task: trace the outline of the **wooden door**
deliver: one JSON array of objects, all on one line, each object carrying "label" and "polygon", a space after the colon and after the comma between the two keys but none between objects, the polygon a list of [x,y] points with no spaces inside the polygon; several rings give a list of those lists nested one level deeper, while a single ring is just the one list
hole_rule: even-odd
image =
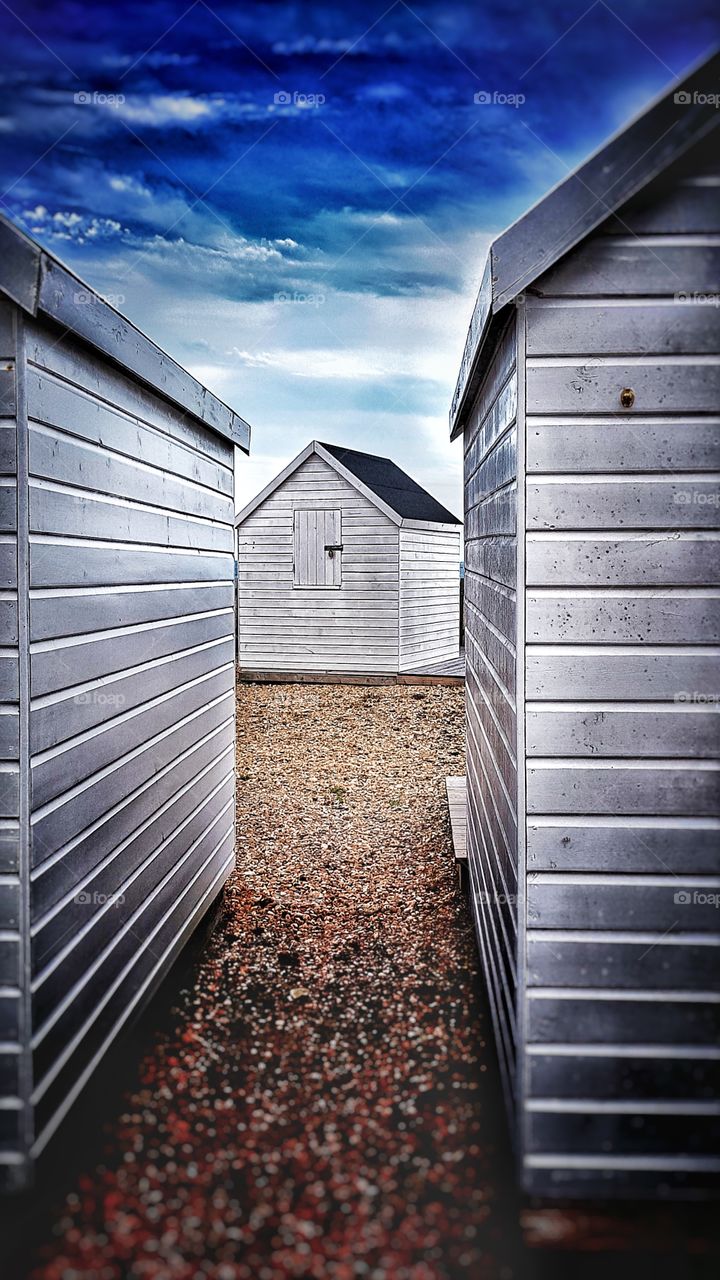
[{"label": "wooden door", "polygon": [[340,588],[342,580],[341,509],[297,509],[294,513],[294,585],[300,587]]}]

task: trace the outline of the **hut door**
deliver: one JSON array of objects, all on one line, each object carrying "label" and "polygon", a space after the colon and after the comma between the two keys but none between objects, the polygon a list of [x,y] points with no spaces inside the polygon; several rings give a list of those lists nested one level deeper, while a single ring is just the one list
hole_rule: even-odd
[{"label": "hut door", "polygon": [[297,509],[294,513],[294,585],[302,587],[340,587],[342,579],[341,509]]}]

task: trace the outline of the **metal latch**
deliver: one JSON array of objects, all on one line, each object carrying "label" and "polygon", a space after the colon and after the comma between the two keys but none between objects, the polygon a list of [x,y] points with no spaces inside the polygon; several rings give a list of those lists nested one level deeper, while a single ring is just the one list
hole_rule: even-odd
[{"label": "metal latch", "polygon": [[343,551],[343,544],[326,544],[324,549],[329,553],[329,557],[333,558],[335,551]]}]

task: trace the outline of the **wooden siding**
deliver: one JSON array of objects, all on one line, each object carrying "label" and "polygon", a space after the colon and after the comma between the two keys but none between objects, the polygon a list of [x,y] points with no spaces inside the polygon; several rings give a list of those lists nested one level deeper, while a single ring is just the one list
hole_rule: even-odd
[{"label": "wooden siding", "polygon": [[517,540],[517,403],[516,336],[514,319],[504,334],[469,417],[465,433],[465,605],[467,748],[467,842],[471,901],[491,1005],[499,1057],[508,1106],[512,1110],[514,1100],[517,1040],[516,1004],[518,944],[518,801],[516,687],[518,551]]},{"label": "wooden siding", "polygon": [[[398,527],[320,457],[313,453],[258,506],[238,527],[238,657],[241,669],[263,671],[388,673],[398,671],[399,563]],[[343,550],[339,555],[342,587],[334,589],[294,586],[293,568],[293,523],[295,510],[340,509]]]},{"label": "wooden siding", "polygon": [[21,786],[20,735],[26,733],[27,717],[21,722],[20,680],[22,676],[19,647],[21,612],[18,607],[18,578],[17,533],[18,499],[17,471],[24,463],[17,450],[17,423],[23,412],[25,382],[23,375],[22,339],[17,330],[12,306],[0,301],[0,532],[0,801],[0,1187],[16,1187],[26,1178],[26,1163],[23,1156],[30,1127],[30,1063],[27,1042],[29,991],[25,980],[29,910],[27,887],[28,841],[21,839],[21,814],[27,807],[27,790]]},{"label": "wooden siding", "polygon": [[437,663],[457,658],[459,653],[460,571],[461,550],[460,531],[437,529],[412,529],[402,527],[400,531],[400,648],[399,671],[409,671],[430,663]]},{"label": "wooden siding", "polygon": [[[11,1162],[38,1155],[94,1067],[140,999],[151,990],[229,873],[234,850],[234,717],[233,446],[74,341],[37,322],[23,320],[25,412],[17,417],[18,510],[24,513],[16,561],[19,580],[24,576],[25,647],[20,649],[20,710],[27,709],[26,755],[20,755],[20,814],[25,783],[29,845],[26,872],[28,954],[21,978],[29,992],[31,1024],[23,1032],[32,1055],[32,1133],[6,1144]],[[7,750],[14,749],[8,714],[19,683],[8,676],[0,718]],[[7,656],[16,639],[10,589],[1,592]],[[10,914],[3,919],[0,954],[9,963]],[[5,1093],[12,1093],[8,1058],[0,1048]],[[0,1039],[11,1039],[9,1022]]]},{"label": "wooden siding", "polygon": [[[717,1181],[720,1165],[716,1092],[720,1063],[717,979],[720,950],[720,827],[718,679],[720,620],[720,365],[715,308],[706,304],[719,294],[718,243],[717,177],[698,159],[697,168],[638,197],[537,282],[527,300],[526,671],[527,809],[527,1059],[522,1081],[525,1184],[530,1191],[646,1192],[661,1184],[688,1192]],[[635,407],[623,412],[618,397],[623,386],[635,390]]]}]

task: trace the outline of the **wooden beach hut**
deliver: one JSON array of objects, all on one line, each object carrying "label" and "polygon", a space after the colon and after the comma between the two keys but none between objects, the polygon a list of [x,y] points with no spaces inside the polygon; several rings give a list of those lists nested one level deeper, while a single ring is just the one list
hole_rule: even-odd
[{"label": "wooden beach hut", "polygon": [[274,673],[393,675],[458,658],[459,640],[460,521],[391,460],[348,448],[313,441],[238,514],[238,661],[245,676]]},{"label": "wooden beach hut", "polygon": [[234,640],[234,459],[236,447],[248,451],[249,427],[65,267],[3,218],[0,222],[0,574],[0,1184],[24,1186],[36,1158],[124,1024],[167,971],[179,947],[218,893],[233,862]]},{"label": "wooden beach hut", "polygon": [[464,439],[466,521],[467,837],[472,899],[522,1183],[533,1193],[694,1196],[717,1184],[720,1173],[718,966],[720,931],[718,643],[720,639],[720,370],[717,311],[720,289],[719,62],[716,56],[678,83],[492,243],[467,339],[451,413],[452,436]]}]

